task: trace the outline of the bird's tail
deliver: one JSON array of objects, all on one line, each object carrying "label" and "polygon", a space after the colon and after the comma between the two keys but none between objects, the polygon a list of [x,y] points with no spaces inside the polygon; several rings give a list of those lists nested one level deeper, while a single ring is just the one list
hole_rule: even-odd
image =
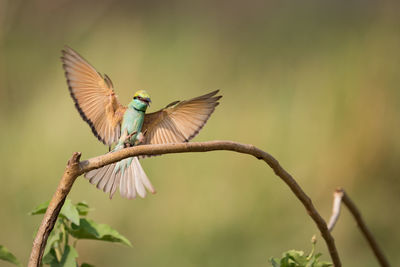
[{"label": "bird's tail", "polygon": [[118,187],[120,188],[120,193],[122,197],[130,199],[134,198],[138,195],[143,198],[146,196],[146,189],[154,194],[155,190],[143,169],[137,157],[131,157],[123,160],[119,162],[110,164],[88,172],[84,175],[92,184],[96,185],[98,189],[110,194],[110,198],[112,198]]}]

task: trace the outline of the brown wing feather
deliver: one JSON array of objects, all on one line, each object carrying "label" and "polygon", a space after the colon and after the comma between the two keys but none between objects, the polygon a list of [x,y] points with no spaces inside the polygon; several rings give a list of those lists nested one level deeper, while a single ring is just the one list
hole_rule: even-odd
[{"label": "brown wing feather", "polygon": [[214,92],[185,101],[181,102],[177,101],[170,104],[165,108],[159,111],[145,115],[142,131],[145,135],[144,144],[153,144],[174,143],[187,142],[197,135],[219,103],[218,100],[223,96],[216,96],[219,90],[214,91]]},{"label": "brown wing feather", "polygon": [[105,144],[110,145],[118,141],[120,134],[120,126],[125,109],[119,102],[114,92],[111,80],[107,75],[103,76],[81,56],[71,48],[67,47],[62,51],[63,56],[61,57],[65,74],[69,88],[70,94],[75,103],[76,107],[84,121],[88,123],[91,128],[93,133],[99,140]]}]

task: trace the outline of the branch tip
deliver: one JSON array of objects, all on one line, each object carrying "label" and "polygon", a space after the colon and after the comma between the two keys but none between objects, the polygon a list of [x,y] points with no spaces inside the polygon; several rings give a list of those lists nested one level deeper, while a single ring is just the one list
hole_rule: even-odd
[{"label": "branch tip", "polygon": [[68,160],[68,164],[69,166],[75,164],[79,164],[80,159],[82,154],[81,152],[74,152],[70,159]]}]

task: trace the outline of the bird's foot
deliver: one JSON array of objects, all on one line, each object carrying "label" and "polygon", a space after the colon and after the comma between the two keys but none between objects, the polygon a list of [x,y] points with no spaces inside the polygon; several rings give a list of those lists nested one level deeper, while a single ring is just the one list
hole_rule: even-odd
[{"label": "bird's foot", "polygon": [[133,136],[138,133],[136,132],[138,131],[135,131],[130,134],[126,136],[124,143],[124,147],[130,147],[132,145],[130,141],[130,140],[132,137]]},{"label": "bird's foot", "polygon": [[145,138],[143,133],[141,132],[137,135],[136,140],[137,138],[137,144],[139,144],[143,143]]}]

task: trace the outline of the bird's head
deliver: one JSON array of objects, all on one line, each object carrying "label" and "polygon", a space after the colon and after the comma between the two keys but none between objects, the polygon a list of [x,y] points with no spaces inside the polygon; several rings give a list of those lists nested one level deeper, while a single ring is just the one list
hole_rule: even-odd
[{"label": "bird's head", "polygon": [[149,94],[144,90],[140,90],[135,93],[131,102],[129,105],[130,105],[136,109],[142,111],[146,111],[147,107],[150,105],[151,101]]}]

